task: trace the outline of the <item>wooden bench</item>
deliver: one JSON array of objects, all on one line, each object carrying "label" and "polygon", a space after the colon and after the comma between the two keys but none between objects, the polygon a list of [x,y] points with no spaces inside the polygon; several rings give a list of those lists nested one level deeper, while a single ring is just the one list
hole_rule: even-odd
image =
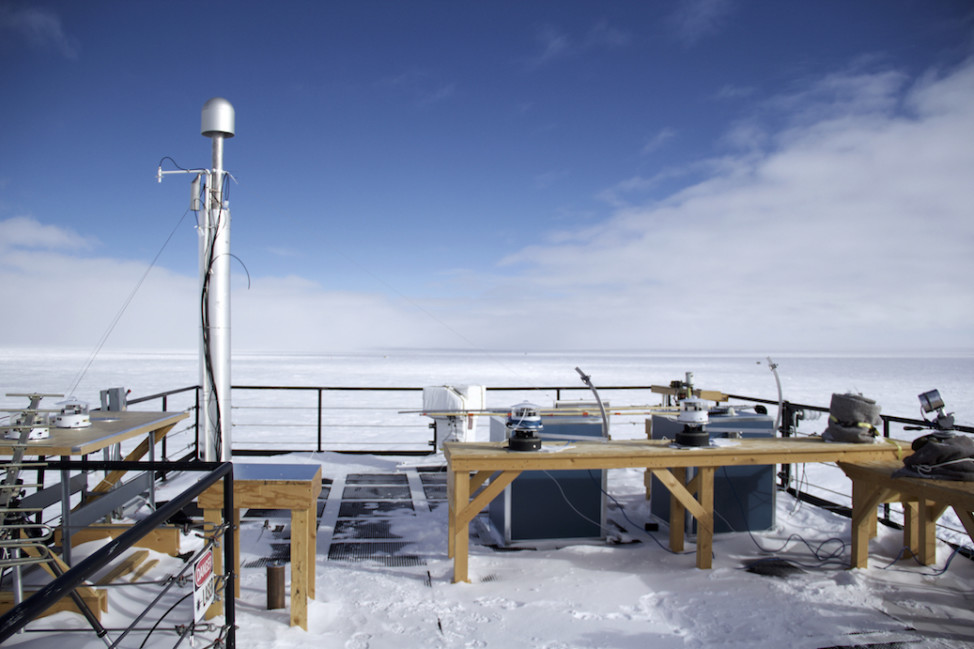
[{"label": "wooden bench", "polygon": [[[685,537],[685,512],[697,520],[696,565],[702,569],[711,569],[713,556],[714,476],[717,467],[786,464],[813,462],[865,461],[896,457],[897,447],[891,444],[866,444],[826,443],[820,438],[750,438],[733,441],[732,445],[691,449],[672,448],[668,440],[616,440],[605,442],[547,443],[547,452],[511,452],[500,442],[480,443],[445,442],[444,453],[448,466],[448,556],[454,559],[454,582],[468,582],[469,526],[473,519],[523,471],[546,471],[598,469],[641,468],[650,470],[670,493],[670,549],[682,553]],[[697,467],[696,475],[688,482],[686,468]]]},{"label": "wooden bench", "polygon": [[892,474],[904,466],[900,460],[877,460],[856,463],[838,462],[840,467],[852,481],[853,509],[851,567],[866,568],[868,561],[868,541],[876,535],[877,507],[882,503],[901,502],[904,508],[904,543],[925,566],[936,562],[936,522],[949,506],[953,509],[970,537],[974,540],[974,482],[963,482],[906,477],[893,478]]}]

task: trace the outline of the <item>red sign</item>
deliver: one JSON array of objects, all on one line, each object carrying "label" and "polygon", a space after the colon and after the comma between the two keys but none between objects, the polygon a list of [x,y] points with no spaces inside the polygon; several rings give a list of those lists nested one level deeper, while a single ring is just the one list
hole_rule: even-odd
[{"label": "red sign", "polygon": [[203,585],[213,572],[213,559],[212,550],[208,550],[200,559],[195,566],[195,584],[196,588],[200,588]]},{"label": "red sign", "polygon": [[198,622],[215,599],[215,577],[213,573],[213,553],[211,548],[200,557],[195,565],[194,574],[195,587],[194,592],[194,620]]}]

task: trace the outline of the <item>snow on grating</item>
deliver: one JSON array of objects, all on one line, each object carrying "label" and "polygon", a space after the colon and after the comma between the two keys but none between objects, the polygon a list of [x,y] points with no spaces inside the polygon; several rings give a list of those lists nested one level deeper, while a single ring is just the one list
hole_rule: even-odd
[{"label": "snow on grating", "polygon": [[392,567],[405,567],[426,565],[425,558],[402,552],[409,542],[391,531],[391,521],[386,517],[397,514],[412,514],[415,510],[408,476],[402,473],[396,474],[350,474],[346,478],[331,543],[328,550],[328,559],[335,561],[369,561]]}]

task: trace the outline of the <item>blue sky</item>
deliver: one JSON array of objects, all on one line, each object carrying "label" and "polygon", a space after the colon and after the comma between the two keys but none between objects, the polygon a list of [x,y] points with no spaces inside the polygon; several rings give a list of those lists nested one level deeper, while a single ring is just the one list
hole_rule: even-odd
[{"label": "blue sky", "polygon": [[401,346],[488,349],[635,349],[868,352],[974,348],[974,181],[974,8],[966,1],[675,2],[1,2],[0,10],[0,288],[2,345],[95,345],[139,284],[107,342],[118,348],[193,348],[196,338],[197,239],[188,205],[189,178],[172,175],[157,185],[156,168],[165,155],[186,167],[210,166],[209,140],[199,134],[200,109],[213,96],[226,97],[236,108],[237,136],[226,143],[225,165],[238,181],[232,185],[233,337],[235,350],[322,351]]}]

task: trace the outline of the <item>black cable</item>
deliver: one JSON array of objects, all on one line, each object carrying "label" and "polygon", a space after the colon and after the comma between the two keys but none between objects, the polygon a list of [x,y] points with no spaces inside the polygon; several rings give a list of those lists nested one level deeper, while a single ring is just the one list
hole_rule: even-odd
[{"label": "black cable", "polygon": [[[904,546],[891,562],[881,568],[887,570],[898,572],[906,572],[914,574],[912,571],[891,567],[903,557],[908,550],[911,556],[918,565],[923,565],[916,554],[912,552],[908,546]],[[942,569],[934,570],[933,572],[919,573],[924,576],[935,577],[940,576],[946,573],[952,561],[962,548],[959,544],[953,550]]]},{"label": "black cable", "polygon": [[661,548],[670,554],[679,555],[693,554],[696,551],[690,551],[678,552],[673,550],[665,545],[654,535],[644,528],[642,528],[630,519],[623,505],[613,496],[604,489],[593,474],[592,470],[587,470],[587,473],[592,481],[599,487],[600,491],[612,501],[620,511],[627,522],[634,528],[640,531],[650,538]]},{"label": "black cable", "polygon": [[143,649],[149,638],[169,613],[173,611],[178,605],[195,593],[192,590],[191,591],[179,599],[168,609],[164,613],[151,628],[140,645],[139,649]]},{"label": "black cable", "polygon": [[164,156],[159,162],[158,167],[161,167],[164,161],[168,160],[178,169],[183,171],[187,171],[189,170],[179,165],[172,157],[168,156]]},{"label": "black cable", "polygon": [[[221,205],[212,236],[207,232],[208,245],[207,258],[201,295],[201,315],[203,354],[206,377],[212,392],[212,399],[216,405],[216,416],[214,424],[216,430],[219,434],[222,429],[222,415],[220,407],[219,393],[216,386],[213,368],[212,351],[210,346],[209,325],[210,320],[209,307],[209,285],[214,263],[214,246],[223,209]],[[218,434],[214,443],[216,457],[222,457],[222,435]],[[209,404],[205,404],[207,408],[206,416],[209,417]]]},{"label": "black cable", "polygon": [[[838,537],[834,537],[823,540],[815,547],[807,540],[799,534],[791,534],[779,548],[773,550],[763,547],[748,526],[746,530],[754,545],[764,554],[775,555],[789,546],[792,541],[797,539],[804,544],[819,563],[815,565],[795,564],[805,568],[819,568],[833,562],[844,555],[846,542]],[[721,466],[721,469],[742,516],[746,521],[747,513],[734,485],[734,481],[727,475],[726,467]],[[825,555],[823,548],[829,543],[839,543],[839,548]],[[730,528],[730,523],[721,516],[721,517]]]},{"label": "black cable", "polygon": [[205,172],[205,169],[188,169],[183,167],[176,162],[172,157],[168,156],[164,156],[159,162],[158,167],[161,168],[164,161],[168,160],[179,170],[184,172],[195,171]]},{"label": "black cable", "polygon": [[237,260],[243,268],[245,273],[247,277],[248,283],[247,285],[248,291],[251,287],[251,278],[249,270],[244,262],[238,256],[234,254],[229,254],[230,257]]}]

